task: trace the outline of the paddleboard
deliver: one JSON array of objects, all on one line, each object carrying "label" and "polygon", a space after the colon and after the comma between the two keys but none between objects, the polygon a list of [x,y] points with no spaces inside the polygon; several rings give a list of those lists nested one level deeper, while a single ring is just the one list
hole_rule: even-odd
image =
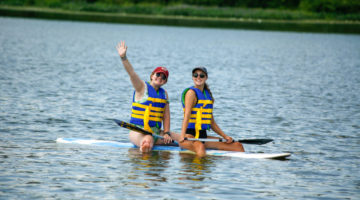
[{"label": "paddleboard", "polygon": [[[289,153],[258,153],[240,152],[228,151],[208,149],[206,151],[206,155],[220,156],[233,157],[244,158],[267,159],[284,159],[292,155]],[[57,138],[56,143],[77,144],[86,145],[103,146],[121,148],[137,148],[136,146],[130,143],[119,142],[115,141],[101,140],[88,139],[74,138]],[[191,153],[195,153],[185,149],[182,149],[178,146],[165,146],[157,145],[153,147],[153,151],[168,151],[172,152]]]}]

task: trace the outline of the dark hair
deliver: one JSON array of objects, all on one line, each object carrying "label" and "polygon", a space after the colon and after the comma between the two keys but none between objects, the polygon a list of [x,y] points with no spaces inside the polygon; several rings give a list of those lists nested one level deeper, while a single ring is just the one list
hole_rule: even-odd
[{"label": "dark hair", "polygon": [[150,76],[150,81],[152,81],[152,78],[151,78],[155,73],[156,72],[152,72]]},{"label": "dark hair", "polygon": [[205,83],[204,89],[208,90],[213,101],[214,101],[214,99],[211,91],[210,90],[210,89],[207,83]]}]

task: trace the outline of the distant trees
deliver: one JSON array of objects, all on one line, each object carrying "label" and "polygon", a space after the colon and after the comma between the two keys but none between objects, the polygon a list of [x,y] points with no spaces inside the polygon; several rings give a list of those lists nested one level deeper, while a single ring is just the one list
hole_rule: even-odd
[{"label": "distant trees", "polygon": [[[320,12],[348,13],[353,13],[360,12],[360,0],[86,0],[86,2],[91,3],[99,2],[113,4],[136,4],[145,3],[166,5],[173,4],[183,4],[203,6],[235,7],[256,8],[263,8],[286,9],[300,9],[305,11]],[[68,0],[57,0],[60,1],[70,1]],[[50,0],[44,0],[47,1],[52,1]]]},{"label": "distant trees", "polygon": [[28,5],[57,7],[62,4],[76,3],[83,4],[92,4],[115,5],[129,5],[146,4],[169,5],[179,5],[184,4],[188,5],[205,6],[233,7],[252,8],[259,8],[286,9],[307,11],[321,13],[325,12],[328,13],[347,14],[352,13],[360,13],[360,0],[0,0],[0,4],[21,5]]},{"label": "distant trees", "polygon": [[239,7],[260,8],[297,8],[299,4],[300,0],[184,0],[180,1],[176,1],[178,2],[182,2],[186,4],[195,5],[200,5],[219,6],[234,6]]},{"label": "distant trees", "polygon": [[352,13],[359,13],[360,11],[360,0],[301,0],[299,7],[300,9],[309,11],[318,12],[343,13],[341,14]]}]

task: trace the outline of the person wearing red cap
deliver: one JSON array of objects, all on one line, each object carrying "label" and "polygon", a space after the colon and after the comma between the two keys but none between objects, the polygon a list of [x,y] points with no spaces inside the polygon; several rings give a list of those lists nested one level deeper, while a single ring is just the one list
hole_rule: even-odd
[{"label": "person wearing red cap", "polygon": [[[153,133],[153,135],[158,135],[163,136],[163,139],[159,139],[150,135],[146,135],[134,131],[130,131],[129,136],[130,141],[135,145],[139,147],[141,152],[150,152],[154,144],[170,144],[172,139],[171,135],[175,137],[176,133],[170,133],[170,112],[167,92],[161,87],[168,82],[167,81],[169,76],[168,70],[164,67],[158,67],[154,69],[150,76],[150,82],[146,82],[140,79],[140,78],[134,70],[126,56],[127,48],[124,41],[121,41],[116,47],[125,69],[130,77],[131,82],[135,90],[133,97],[131,118],[129,122]],[[163,130],[161,130],[162,124],[163,126]]]},{"label": "person wearing red cap", "polygon": [[[184,90],[181,97],[184,113],[181,134],[179,138],[179,145],[194,152],[199,156],[202,157],[206,155],[206,148],[233,151],[244,151],[242,144],[238,142],[233,142],[232,138],[224,133],[217,124],[213,115],[213,109],[214,99],[210,90],[206,82],[208,78],[208,73],[206,67],[197,67],[192,70],[192,77],[194,85]],[[211,129],[220,136],[227,140],[227,142],[209,142],[203,143],[199,141],[193,141],[183,140],[186,138],[215,138],[217,137],[207,136],[207,130],[209,130]]]}]

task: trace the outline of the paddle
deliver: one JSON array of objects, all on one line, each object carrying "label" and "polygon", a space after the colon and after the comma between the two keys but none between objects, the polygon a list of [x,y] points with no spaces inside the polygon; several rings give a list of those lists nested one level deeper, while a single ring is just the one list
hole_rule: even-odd
[{"label": "paddle", "polygon": [[[134,125],[120,120],[114,119],[115,122],[120,126],[124,128],[148,135],[152,135],[156,137],[163,138],[162,136],[154,135],[150,132],[138,127]],[[233,141],[238,142],[246,144],[255,144],[260,145],[268,143],[274,140],[270,139],[243,139],[241,140],[235,140]],[[204,139],[200,138],[201,139],[189,138],[185,138],[185,140],[193,141],[212,142],[224,142],[227,140],[223,139],[212,139],[208,138]],[[171,142],[175,143],[177,142],[173,141]]]},{"label": "paddle", "polygon": [[120,126],[124,128],[126,128],[130,130],[131,130],[144,134],[149,135],[153,135],[152,133],[141,128],[134,125],[120,120],[114,119],[115,122]]},{"label": "paddle", "polygon": [[[157,137],[163,139],[163,137],[159,135],[153,134],[152,133],[141,128],[134,125],[120,120],[114,119],[115,122],[120,126],[124,128],[126,128],[130,130],[131,130],[147,135],[153,135],[151,136]],[[170,142],[178,144],[177,143],[177,142],[173,140]]]},{"label": "paddle", "polygon": [[[233,140],[234,142],[238,142],[246,144],[255,144],[260,145],[268,143],[274,141],[271,139],[244,139],[240,140]],[[200,139],[192,138],[185,138],[185,140],[192,141],[210,142],[226,142],[226,140],[221,138],[216,139],[208,138],[198,138]]]}]

